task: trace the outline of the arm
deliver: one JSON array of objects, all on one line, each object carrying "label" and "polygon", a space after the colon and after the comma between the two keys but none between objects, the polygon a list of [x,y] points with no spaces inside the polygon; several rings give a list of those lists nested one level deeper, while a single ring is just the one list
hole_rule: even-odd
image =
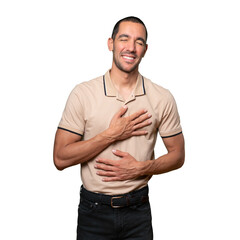
[{"label": "arm", "polygon": [[179,135],[172,137],[162,139],[168,151],[168,153],[154,160],[149,160],[142,162],[138,161],[128,153],[117,150],[112,153],[122,158],[119,160],[97,159],[97,164],[94,166],[98,169],[97,174],[103,177],[103,181],[118,181],[137,178],[138,177],[146,175],[152,175],[165,173],[180,168],[184,163],[185,154],[184,145],[184,139],[183,134],[179,134]]},{"label": "arm", "polygon": [[54,151],[54,163],[58,170],[62,170],[68,167],[79,164],[79,163],[83,163],[93,158],[114,142],[117,141],[126,139],[132,136],[144,135],[148,132],[139,130],[140,129],[152,123],[148,120],[151,116],[145,112],[147,110],[141,110],[133,114],[128,117],[122,117],[125,113],[127,111],[127,107],[122,107],[114,116],[111,121],[109,128],[89,140],[81,141],[81,136],[61,129],[57,130],[55,138]]},{"label": "arm", "polygon": [[184,139],[183,134],[179,134],[179,135],[172,137],[167,138],[163,138],[163,140],[164,144],[167,149],[168,153],[158,158],[154,161],[150,160],[143,162],[143,169],[141,173],[141,175],[149,175],[160,174],[175,170],[183,166],[185,158],[185,156]]}]

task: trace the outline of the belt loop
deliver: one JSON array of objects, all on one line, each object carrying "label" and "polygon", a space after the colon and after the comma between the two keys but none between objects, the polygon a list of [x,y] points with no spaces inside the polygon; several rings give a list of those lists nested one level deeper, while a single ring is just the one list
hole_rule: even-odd
[{"label": "belt loop", "polygon": [[147,202],[149,199],[149,197],[147,196],[142,196],[141,199],[142,203]]},{"label": "belt loop", "polygon": [[126,198],[127,206],[131,205],[130,204],[129,197],[127,195]]},{"label": "belt loop", "polygon": [[99,203],[102,204],[103,194],[100,194],[99,197]]}]

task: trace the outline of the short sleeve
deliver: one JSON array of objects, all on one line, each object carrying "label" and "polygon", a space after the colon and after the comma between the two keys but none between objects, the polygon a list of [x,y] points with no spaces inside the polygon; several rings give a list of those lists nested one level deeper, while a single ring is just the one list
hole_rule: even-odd
[{"label": "short sleeve", "polygon": [[69,96],[63,112],[62,117],[58,126],[58,128],[66,130],[75,133],[79,135],[83,135],[85,126],[84,115],[84,111],[83,106],[81,100],[81,94],[78,88],[78,86],[76,86],[72,91]]},{"label": "short sleeve", "polygon": [[170,137],[181,133],[182,131],[182,129],[180,123],[180,119],[176,103],[174,98],[170,92],[168,90],[168,94],[166,96],[166,101],[164,101],[164,106],[163,104],[164,110],[163,108],[162,115],[160,120],[159,129],[159,133],[162,138]]}]

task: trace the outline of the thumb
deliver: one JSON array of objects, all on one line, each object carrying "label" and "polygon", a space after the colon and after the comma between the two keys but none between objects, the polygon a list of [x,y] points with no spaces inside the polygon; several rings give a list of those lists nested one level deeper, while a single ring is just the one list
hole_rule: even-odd
[{"label": "thumb", "polygon": [[122,117],[126,112],[128,108],[125,104],[124,106],[121,107],[119,111],[115,114],[115,117],[118,118]]},{"label": "thumb", "polygon": [[123,151],[113,149],[112,151],[114,155],[121,157],[123,157],[127,156],[128,153],[126,152],[121,152]]}]

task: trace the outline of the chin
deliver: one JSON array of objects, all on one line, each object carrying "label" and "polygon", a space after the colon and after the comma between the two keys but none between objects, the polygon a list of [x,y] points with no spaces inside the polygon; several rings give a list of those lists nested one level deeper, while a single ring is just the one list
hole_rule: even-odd
[{"label": "chin", "polygon": [[127,67],[120,66],[119,69],[126,73],[131,73],[135,71],[138,67],[138,65],[133,65],[135,66]]}]

